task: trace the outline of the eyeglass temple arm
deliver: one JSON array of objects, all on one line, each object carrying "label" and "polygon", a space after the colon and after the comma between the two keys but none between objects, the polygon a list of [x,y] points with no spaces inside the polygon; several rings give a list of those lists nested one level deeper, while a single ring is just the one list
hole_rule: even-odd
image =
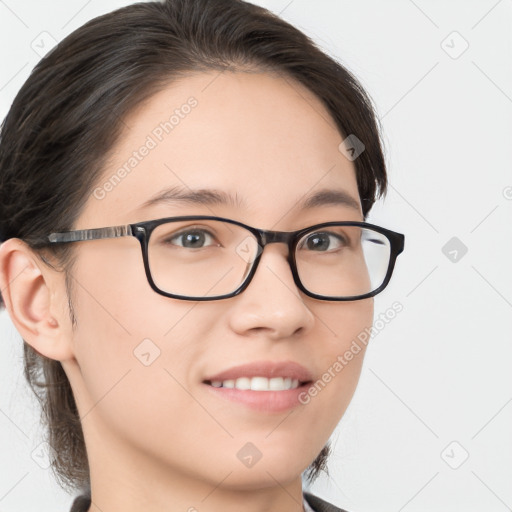
[{"label": "eyeglass temple arm", "polygon": [[110,227],[87,229],[71,231],[59,233],[52,233],[48,236],[46,241],[53,243],[81,241],[97,239],[112,238],[126,236],[132,236],[133,234],[132,228],[130,224],[124,225]]}]

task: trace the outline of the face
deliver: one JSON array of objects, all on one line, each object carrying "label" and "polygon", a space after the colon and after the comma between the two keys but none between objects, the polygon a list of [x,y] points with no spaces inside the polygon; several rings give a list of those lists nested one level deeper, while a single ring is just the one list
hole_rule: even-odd
[{"label": "face", "polygon": [[[140,477],[181,481],[200,481],[212,488],[228,475],[222,486],[233,489],[262,488],[297,479],[323,447],[342,416],[354,392],[360,372],[364,349],[330,379],[310,401],[280,410],[257,408],[229,399],[203,381],[235,366],[253,363],[292,361],[306,368],[315,382],[320,380],[373,320],[373,299],[348,302],[322,301],[304,295],[295,285],[287,260],[287,246],[278,242],[267,246],[250,286],[238,296],[217,301],[193,302],[164,297],[152,290],[147,282],[139,243],[133,236],[76,243],[78,255],[74,271],[74,309],[78,323],[73,333],[73,357],[62,362],[74,390],[81,415],[93,473],[112,471],[127,478],[135,471]],[[325,108],[308,90],[293,81],[262,73],[221,73],[195,74],[161,91],[131,114],[101,180],[74,228],[81,229],[120,225],[180,215],[213,215],[230,218],[258,228],[290,232],[321,222],[362,219],[361,209],[341,204],[324,205],[305,210],[298,207],[304,197],[321,189],[342,190],[360,204],[354,166],[338,149],[342,138]],[[158,203],[143,209],[138,207],[163,189],[176,186],[185,190],[214,189],[237,196],[244,205],[182,202]],[[250,469],[243,461],[244,455],[262,456]],[[130,170],[109,185],[104,184],[122,167]],[[177,108],[171,130],[165,123]]]}]

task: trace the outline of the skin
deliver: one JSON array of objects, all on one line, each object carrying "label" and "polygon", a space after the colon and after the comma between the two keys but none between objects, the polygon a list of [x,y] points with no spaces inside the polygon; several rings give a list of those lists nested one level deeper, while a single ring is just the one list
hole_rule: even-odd
[{"label": "skin", "polygon": [[[242,294],[229,299],[207,302],[180,301],[154,293],[147,282],[138,241],[134,237],[77,242],[78,259],[72,274],[74,287],[73,304],[78,323],[75,329],[71,326],[63,274],[44,265],[22,240],[10,239],[0,246],[1,287],[11,319],[23,338],[40,353],[61,362],[71,383],[81,417],[90,462],[93,502],[89,512],[190,511],[212,512],[267,511],[296,512],[302,510],[301,474],[322,450],[345,411],[355,391],[364,355],[364,348],[309,403],[283,413],[257,412],[212,396],[200,381],[234,365],[260,360],[295,360],[310,369],[316,381],[345,352],[360,332],[373,323],[373,298],[350,302],[318,301],[298,291],[286,260],[287,248],[284,244],[268,245],[251,284]],[[74,228],[79,229],[118,225],[176,215],[197,214],[225,216],[259,228],[292,231],[317,223],[338,220],[363,220],[362,213],[342,205],[324,206],[300,212],[296,205],[303,196],[323,187],[343,189],[359,203],[354,165],[337,149],[342,139],[324,106],[310,91],[294,81],[266,73],[214,72],[192,75],[158,93],[126,119],[126,127],[105,170],[103,183],[141,146],[154,128],[192,95],[199,103],[102,201],[91,195]],[[177,184],[192,188],[217,188],[234,193],[247,202],[247,210],[232,206],[160,205],[138,212],[136,207],[165,187]],[[161,350],[160,357],[147,367],[134,356],[134,350],[147,337]],[[235,455],[249,441],[261,451],[263,457],[249,469]]]}]

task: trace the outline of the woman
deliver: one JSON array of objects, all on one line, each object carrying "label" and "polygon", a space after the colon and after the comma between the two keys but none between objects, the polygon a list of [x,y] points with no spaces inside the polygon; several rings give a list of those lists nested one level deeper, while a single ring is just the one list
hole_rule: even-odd
[{"label": "woman", "polygon": [[311,483],[325,466],[329,450],[328,440],[351,400],[360,374],[365,344],[349,359],[343,357],[373,320],[373,296],[385,289],[404,242],[404,235],[364,222],[375,200],[386,191],[387,180],[379,133],[370,101],[356,80],[342,66],[320,51],[304,34],[262,8],[237,0],[173,0],[132,5],[94,19],[67,37],[39,63],[18,94],[5,121],[0,142],[1,209],[0,283],[6,308],[24,343],[26,377],[42,403],[55,475],[64,488],[81,493],[71,511],[318,511],[341,510],[302,489],[303,473]]}]

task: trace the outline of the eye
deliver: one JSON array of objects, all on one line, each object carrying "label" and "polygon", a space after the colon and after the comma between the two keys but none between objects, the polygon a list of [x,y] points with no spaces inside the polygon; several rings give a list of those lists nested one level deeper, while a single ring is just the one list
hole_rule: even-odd
[{"label": "eye", "polygon": [[[209,241],[212,242],[217,239],[209,231],[198,228],[188,229],[168,237],[162,241],[164,244],[175,245],[185,248],[203,248]],[[221,245],[217,244],[211,243],[208,245]]]},{"label": "eye", "polygon": [[339,234],[326,231],[306,235],[308,236],[300,243],[299,248],[302,249],[305,245],[308,250],[312,250],[318,252],[324,252],[328,250],[334,250],[349,245],[347,239]]}]

